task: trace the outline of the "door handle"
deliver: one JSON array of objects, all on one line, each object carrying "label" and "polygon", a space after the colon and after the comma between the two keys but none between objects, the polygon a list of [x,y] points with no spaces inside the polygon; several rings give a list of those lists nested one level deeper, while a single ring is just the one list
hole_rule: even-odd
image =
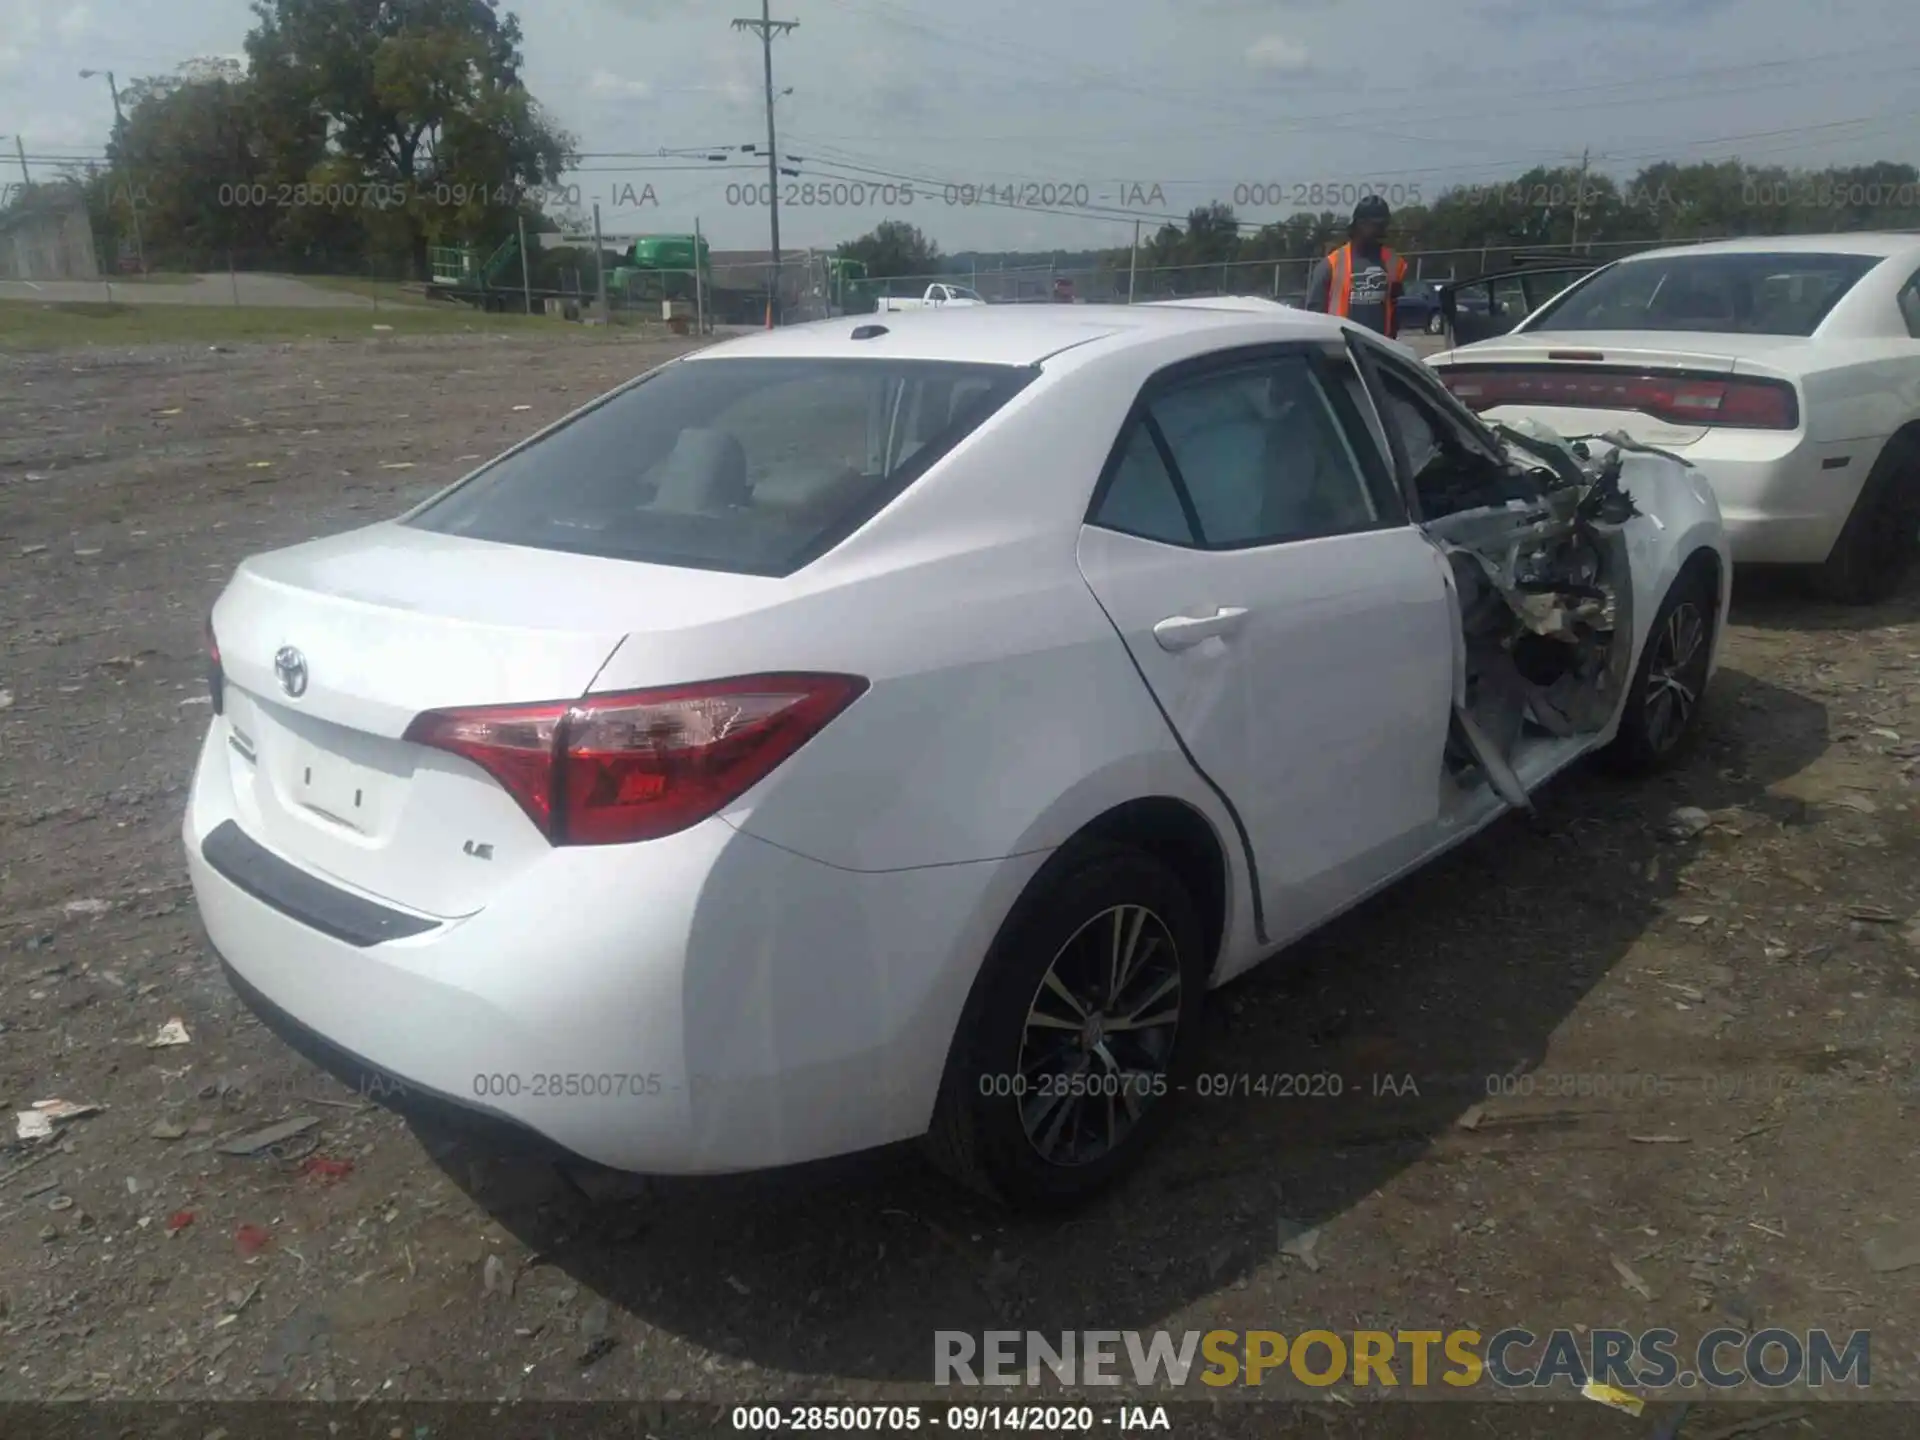
[{"label": "door handle", "polygon": [[1244,607],[1218,607],[1213,615],[1201,617],[1175,616],[1163,620],[1153,627],[1154,638],[1167,651],[1178,651],[1196,645],[1210,637],[1227,634],[1239,628],[1247,613]]}]

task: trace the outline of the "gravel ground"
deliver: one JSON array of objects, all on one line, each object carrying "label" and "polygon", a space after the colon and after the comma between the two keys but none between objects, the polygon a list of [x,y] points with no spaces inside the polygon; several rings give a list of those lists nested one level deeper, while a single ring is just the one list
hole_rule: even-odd
[{"label": "gravel ground", "polygon": [[[1673,775],[1638,787],[1577,773],[1556,786],[1532,821],[1515,817],[1216,998],[1209,1071],[1340,1075],[1339,1098],[1189,1100],[1186,1122],[1129,1186],[1067,1224],[1012,1220],[961,1200],[908,1153],[886,1152],[782,1175],[646,1184],[575,1174],[406,1121],[312,1068],[239,1007],[205,948],[186,883],[177,829],[193,755],[206,722],[200,623],[244,555],[382,517],[667,351],[568,341],[393,342],[0,359],[0,1098],[11,1112],[52,1096],[104,1107],[35,1142],[0,1133],[0,1399],[925,1397],[935,1329],[1674,1327],[1872,1328],[1874,1395],[1913,1398],[1920,1302],[1881,1246],[1920,1244],[1914,1023],[1920,976],[1914,771],[1920,743],[1920,596],[1839,612],[1744,578],[1700,747]],[[271,1152],[233,1157],[220,1141],[293,1116],[318,1121]],[[150,1047],[175,1018],[188,1042]]]}]

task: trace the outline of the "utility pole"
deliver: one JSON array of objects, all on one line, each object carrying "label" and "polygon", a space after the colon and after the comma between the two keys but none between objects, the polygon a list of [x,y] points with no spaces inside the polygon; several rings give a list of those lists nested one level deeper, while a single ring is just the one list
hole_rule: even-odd
[{"label": "utility pole", "polygon": [[525,312],[528,316],[533,315],[530,279],[530,262],[527,248],[524,212],[517,216],[517,226],[518,248],[520,253],[523,283],[523,297]]},{"label": "utility pole", "polygon": [[1135,300],[1135,289],[1141,222],[1137,219],[1134,223],[1133,245],[1130,255],[1127,304],[1132,305]]},{"label": "utility pole", "polygon": [[116,134],[124,124],[121,104],[113,71],[98,71],[91,69],[84,69],[79,72],[81,79],[91,79],[103,75],[108,81],[114,107]]},{"label": "utility pole", "polygon": [[597,306],[601,323],[611,326],[605,280],[604,261],[604,250],[602,238],[600,208],[597,202],[594,207],[594,245],[595,253]]},{"label": "utility pole", "polygon": [[1583,148],[1574,208],[1570,253],[1577,248],[1585,196],[1585,185],[1588,173],[1589,153],[1587,149]]},{"label": "utility pole", "polygon": [[148,273],[144,255],[144,245],[143,234],[138,213],[138,197],[135,192],[139,187],[128,187],[127,197],[129,209],[135,233],[137,262],[142,275]]},{"label": "utility pole", "polygon": [[775,99],[772,74],[772,40],[775,34],[786,34],[799,27],[797,21],[774,21],[770,16],[770,0],[762,0],[762,15],[757,19],[734,19],[731,28],[756,33],[762,39],[766,107],[770,222],[772,251],[767,318],[767,327],[772,329],[779,290],[782,260],[778,216],[778,166],[774,111]]},{"label": "utility pole", "polygon": [[704,336],[706,332],[705,297],[703,280],[704,260],[704,242],[700,220],[696,215],[694,238],[694,271],[697,333]]},{"label": "utility pole", "polygon": [[[123,111],[114,72],[85,69],[79,72],[81,79],[90,79],[102,76],[107,79],[115,115],[114,134],[116,141],[123,137],[125,125]],[[138,201],[134,192],[136,187],[130,184],[127,188],[128,205],[135,233],[137,261],[141,273],[145,274],[147,270],[144,255],[144,241],[138,213]]]},{"label": "utility pole", "polygon": [[24,183],[31,185],[31,180],[24,149],[22,137],[16,134],[16,151]]}]

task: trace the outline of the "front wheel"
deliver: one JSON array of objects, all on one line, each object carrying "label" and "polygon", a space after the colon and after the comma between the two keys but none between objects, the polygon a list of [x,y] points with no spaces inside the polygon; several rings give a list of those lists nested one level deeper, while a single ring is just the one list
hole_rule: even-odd
[{"label": "front wheel", "polygon": [[1428,319],[1426,327],[1427,333],[1434,335],[1445,334],[1445,318],[1443,312],[1436,310]]},{"label": "front wheel", "polygon": [[1708,570],[1693,566],[1676,579],[1651,626],[1633,683],[1629,690],[1616,738],[1602,755],[1611,768],[1622,774],[1647,774],[1663,768],[1682,755],[1694,734],[1711,662],[1718,597]]},{"label": "front wheel", "polygon": [[1020,1209],[1058,1209],[1088,1200],[1134,1166],[1166,1123],[1190,1072],[1209,969],[1195,904],[1177,875],[1155,859],[1132,848],[1102,845],[1062,854],[1018,903],[987,958],[954,1044],[927,1144],[930,1157],[948,1174],[987,1197]]}]

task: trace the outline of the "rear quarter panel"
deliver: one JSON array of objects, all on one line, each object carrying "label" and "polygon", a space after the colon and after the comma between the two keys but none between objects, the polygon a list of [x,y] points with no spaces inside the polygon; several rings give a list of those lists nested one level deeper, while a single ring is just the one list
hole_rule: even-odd
[{"label": "rear quarter panel", "polygon": [[[1920,340],[1884,338],[1849,342],[1825,350],[1798,378],[1805,414],[1804,424],[1809,438],[1819,444],[1883,441],[1905,424],[1920,418]],[[1867,456],[1865,470],[1875,456]]]}]

